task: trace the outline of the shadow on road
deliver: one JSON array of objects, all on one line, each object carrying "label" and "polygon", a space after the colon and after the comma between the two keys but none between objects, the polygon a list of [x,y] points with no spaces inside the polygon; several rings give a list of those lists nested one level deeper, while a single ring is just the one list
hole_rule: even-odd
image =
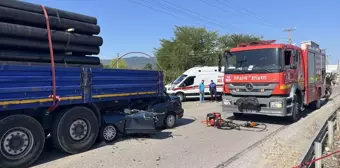
[{"label": "shadow on road", "polygon": [[[226,119],[228,119],[238,121],[252,121],[262,123],[270,124],[287,125],[292,124],[291,120],[290,122],[288,118],[289,117],[280,117],[270,116],[260,115],[246,114],[238,117],[232,116],[231,116]],[[302,119],[306,117],[313,112],[315,111],[309,108],[307,106],[304,111],[300,114]],[[332,99],[327,100],[322,100],[321,103],[321,107],[327,104],[327,102],[331,101]]]},{"label": "shadow on road", "polygon": [[247,115],[238,116],[238,117],[233,116],[227,117],[227,119],[237,121],[251,121],[261,123],[271,124],[284,125],[288,125],[292,122],[289,122],[286,118],[270,116],[258,115],[247,114]]},{"label": "shadow on road", "polygon": [[[89,151],[102,147],[109,145],[112,145],[119,142],[128,140],[132,140],[143,141],[149,139],[156,139],[160,140],[170,138],[172,138],[176,136],[183,136],[181,135],[174,135],[171,130],[172,129],[160,129],[154,134],[135,134],[121,135],[115,142],[108,144],[104,142],[99,142],[94,145]],[[70,156],[70,154],[65,153],[53,147],[52,141],[51,138],[47,138],[45,144],[44,150],[40,157],[39,158],[32,166],[36,166],[56,160],[61,159],[65,157]],[[176,127],[183,126],[191,123],[195,121],[194,119],[182,118],[183,119],[179,119]]]},{"label": "shadow on road", "polygon": [[192,123],[196,121],[197,119],[195,117],[191,116],[184,115],[184,118],[178,119],[177,122],[176,127],[181,127]]}]

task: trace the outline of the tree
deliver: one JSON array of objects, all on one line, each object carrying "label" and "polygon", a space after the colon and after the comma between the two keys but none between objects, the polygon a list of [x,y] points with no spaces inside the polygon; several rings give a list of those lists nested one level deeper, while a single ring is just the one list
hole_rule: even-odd
[{"label": "tree", "polygon": [[122,69],[127,69],[128,67],[127,63],[122,59],[119,59],[117,63],[117,59],[113,59],[111,60],[109,65],[104,65],[104,68],[113,68],[111,69],[115,68]]},{"label": "tree", "polygon": [[176,26],[174,30],[174,38],[170,40],[165,39],[161,39],[161,47],[157,49],[155,54],[158,62],[164,72],[165,81],[168,82],[174,79],[179,75],[185,70],[198,65],[212,65],[216,64],[217,57],[216,56],[215,50],[217,46],[218,36],[217,32],[210,32],[204,28],[188,27],[187,26],[181,27]]},{"label": "tree", "polygon": [[254,35],[238,34],[229,34],[221,36],[218,35],[218,32],[213,31],[209,31],[205,28],[191,27],[186,26],[180,27],[176,26],[174,30],[174,37],[171,39],[160,39],[161,47],[156,49],[155,52],[158,64],[162,67],[162,70],[164,74],[164,79],[166,83],[172,81],[186,70],[195,66],[201,65],[202,66],[218,66],[218,56],[221,55],[224,50],[229,48],[236,47],[240,43],[258,41],[262,39],[262,37],[252,36]]},{"label": "tree", "polygon": [[221,48],[223,50],[232,48],[237,47],[238,44],[250,42],[256,42],[262,40],[263,37],[253,36],[255,35],[239,34],[228,34],[220,37],[219,40],[218,45],[219,43],[219,48]]},{"label": "tree", "polygon": [[146,70],[152,70],[153,68],[152,64],[151,63],[147,63],[147,65],[146,63],[143,69]]}]

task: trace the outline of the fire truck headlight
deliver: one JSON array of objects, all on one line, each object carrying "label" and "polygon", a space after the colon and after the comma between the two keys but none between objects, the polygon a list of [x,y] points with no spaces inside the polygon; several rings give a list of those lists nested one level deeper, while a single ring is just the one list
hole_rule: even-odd
[{"label": "fire truck headlight", "polygon": [[282,102],[270,102],[270,108],[282,108]]}]

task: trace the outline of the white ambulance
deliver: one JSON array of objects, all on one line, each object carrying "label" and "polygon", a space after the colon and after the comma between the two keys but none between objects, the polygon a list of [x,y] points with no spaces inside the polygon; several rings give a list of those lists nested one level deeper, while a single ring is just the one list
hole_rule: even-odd
[{"label": "white ambulance", "polygon": [[171,83],[166,85],[165,87],[168,94],[173,95],[180,97],[181,101],[185,101],[186,98],[199,98],[199,84],[200,84],[202,80],[204,80],[205,88],[205,97],[210,97],[209,86],[211,82],[212,79],[216,85],[217,89],[217,96],[221,96],[223,92],[224,67],[221,68],[221,72],[218,71],[218,66],[203,66],[201,67],[194,67],[187,70],[174,81]]}]

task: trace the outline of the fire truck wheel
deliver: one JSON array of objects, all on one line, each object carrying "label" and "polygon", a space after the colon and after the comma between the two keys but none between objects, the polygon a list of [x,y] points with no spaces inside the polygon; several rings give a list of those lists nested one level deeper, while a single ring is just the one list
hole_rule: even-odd
[{"label": "fire truck wheel", "polygon": [[319,89],[318,92],[317,98],[313,103],[312,101],[311,106],[312,110],[316,110],[321,108],[321,92]]},{"label": "fire truck wheel", "polygon": [[45,136],[43,128],[37,120],[29,116],[23,115],[12,115],[1,120],[0,123],[1,127],[0,128],[0,167],[13,168],[18,168],[29,167],[33,162],[37,160],[43,150],[45,142]]},{"label": "fire truck wheel", "polygon": [[181,102],[185,101],[185,97],[183,93],[178,93],[175,95],[179,97]]},{"label": "fire truck wheel", "polygon": [[51,134],[52,140],[55,145],[61,150],[67,153],[73,154],[82,152],[88,150],[94,144],[97,139],[98,134],[99,130],[98,120],[95,114],[87,107],[78,106],[66,110],[61,112],[57,115],[52,127]]},{"label": "fire truck wheel", "polygon": [[300,103],[296,96],[294,96],[293,105],[291,109],[292,110],[291,112],[292,114],[289,119],[290,119],[291,122],[295,122],[299,120],[300,112]]},{"label": "fire truck wheel", "polygon": [[321,92],[322,91],[318,90],[317,101],[316,99],[315,105],[315,109],[320,109],[321,107]]}]

